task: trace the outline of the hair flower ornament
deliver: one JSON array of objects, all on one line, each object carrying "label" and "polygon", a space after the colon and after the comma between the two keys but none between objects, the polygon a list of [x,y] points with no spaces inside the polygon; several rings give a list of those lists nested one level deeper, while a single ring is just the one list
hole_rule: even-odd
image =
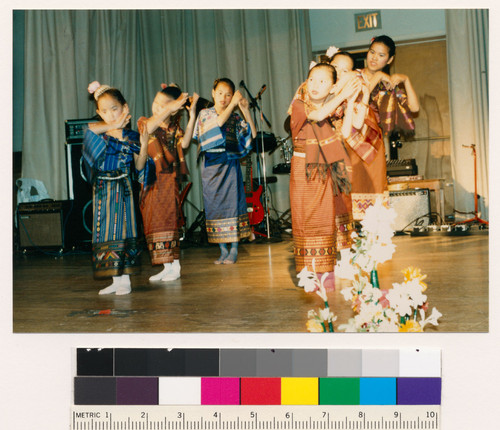
[{"label": "hair flower ornament", "polygon": [[95,92],[101,85],[98,81],[92,81],[88,86],[88,91],[90,94],[94,94]]},{"label": "hair flower ornament", "polygon": [[333,45],[329,47],[326,52],[326,56],[330,57],[331,59],[338,51],[339,53],[339,49]]}]

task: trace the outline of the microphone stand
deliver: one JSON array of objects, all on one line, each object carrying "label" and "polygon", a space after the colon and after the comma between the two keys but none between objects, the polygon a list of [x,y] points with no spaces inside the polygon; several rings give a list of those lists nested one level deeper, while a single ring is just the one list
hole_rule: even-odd
[{"label": "microphone stand", "polygon": [[[257,102],[257,101],[252,95],[246,86],[243,80],[241,81],[240,82],[240,87],[243,87],[246,91],[250,100],[250,108],[254,109],[254,120],[255,118],[255,108],[256,108],[260,111],[262,110],[261,109]],[[261,113],[263,118],[269,128],[272,128],[271,124],[262,112]]]},{"label": "microphone stand", "polygon": [[[261,113],[260,118],[260,150],[259,148],[258,141],[256,145],[256,153],[258,164],[259,180],[258,182],[261,186],[261,181],[260,177],[262,173],[264,185],[263,184],[264,207],[266,223],[266,231],[267,235],[263,235],[265,238],[270,239],[270,226],[269,219],[268,200],[267,189],[266,168],[264,156],[265,156],[264,140],[263,121],[265,121],[268,127],[271,128],[271,124],[267,119],[262,111],[261,107],[259,104],[259,99],[261,102],[261,97],[267,86],[263,85],[257,97],[253,97],[242,79],[240,83],[240,87],[243,87],[246,91],[250,100],[250,108],[252,109],[254,118],[254,123],[257,124],[256,112],[257,110]],[[261,172],[261,162],[263,171]]]},{"label": "microphone stand", "polygon": [[[265,211],[266,225],[267,239],[271,238],[270,230],[269,217],[268,203],[267,186],[266,169],[265,158],[264,137],[264,133],[261,131],[261,152],[263,171],[264,193],[264,207]],[[263,92],[262,89],[257,98],[257,108],[261,111],[260,120],[260,125],[262,131],[262,123],[264,118],[264,114],[263,114],[261,109],[258,104],[259,100],[261,103],[261,96]],[[259,156],[259,154],[256,155]]]}]

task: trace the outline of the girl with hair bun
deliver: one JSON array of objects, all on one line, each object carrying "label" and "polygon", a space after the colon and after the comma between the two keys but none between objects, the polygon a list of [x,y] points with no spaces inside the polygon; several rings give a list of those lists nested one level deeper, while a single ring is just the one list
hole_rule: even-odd
[{"label": "girl with hair bun", "polygon": [[[333,272],[337,251],[343,247],[350,248],[349,237],[352,230],[352,213],[350,197],[351,185],[350,161],[343,144],[341,128],[333,125],[332,116],[345,100],[353,98],[360,90],[359,81],[352,79],[340,91],[336,92],[336,71],[330,64],[320,63],[310,68],[307,81],[301,87],[302,93],[295,96],[289,110],[291,116],[290,125],[294,150],[291,164],[290,187],[290,201],[292,217],[292,228],[296,271],[300,272],[305,267],[313,271],[313,259],[315,271],[320,274],[327,272],[331,275],[325,280],[331,288],[334,284]],[[342,122],[349,125],[353,118],[345,117]]]},{"label": "girl with hair bun", "polygon": [[189,120],[185,134],[179,124],[184,106],[188,99],[188,94],[183,92],[176,86],[162,84],[162,89],[156,94],[152,106],[153,115],[149,118],[141,117],[138,121],[138,129],[148,135],[147,149],[148,154],[154,162],[156,173],[156,181],[150,187],[143,185],[140,206],[144,228],[144,232],[152,265],[163,265],[162,270],[148,279],[151,281],[172,281],[180,278],[181,268],[179,259],[180,255],[179,229],[182,217],[179,191],[182,180],[188,173],[183,151],[190,145],[196,115],[197,93],[193,95],[189,112]]},{"label": "girl with hair bun", "polygon": [[119,90],[95,81],[89,85],[88,90],[92,95],[97,107],[96,112],[104,122],[91,123],[85,132],[82,150],[85,164],[90,174],[93,187],[93,212],[92,257],[94,277],[98,279],[112,277],[112,284],[98,292],[101,294],[110,294],[123,295],[131,292],[130,275],[140,272],[140,254],[137,242],[137,228],[132,186],[132,175],[138,170],[142,178],[148,178],[147,157],[147,146],[141,144],[138,132],[125,128],[130,120],[128,104]]}]

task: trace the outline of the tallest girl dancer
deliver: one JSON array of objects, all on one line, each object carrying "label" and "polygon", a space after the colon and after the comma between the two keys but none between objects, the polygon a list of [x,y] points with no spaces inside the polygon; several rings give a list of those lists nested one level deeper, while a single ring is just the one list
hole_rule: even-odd
[{"label": "tallest girl dancer", "polygon": [[[353,202],[353,217],[356,222],[363,219],[366,209],[374,203],[380,197],[387,206],[389,198],[387,184],[386,157],[383,137],[394,131],[399,131],[405,134],[413,134],[415,126],[412,116],[419,111],[419,104],[418,97],[407,75],[399,74],[388,75],[383,70],[393,62],[396,49],[394,41],[385,34],[372,39],[366,58],[366,67],[350,73],[356,74],[363,86],[363,92],[357,100],[356,109],[365,112],[364,121],[359,128],[353,127],[346,138],[346,146],[353,168],[352,198]],[[331,63],[336,69],[340,76],[349,74],[353,67],[353,61],[349,54],[343,52],[339,52],[333,56]]]},{"label": "tallest girl dancer", "polygon": [[[239,159],[247,155],[251,151],[252,139],[256,137],[256,129],[249,110],[249,104],[239,91],[235,91],[234,83],[228,78],[216,79],[213,86],[212,95],[215,105],[200,112],[195,128],[193,138],[199,141],[199,149],[202,156],[202,181],[207,233],[209,242],[219,244],[221,254],[214,264],[233,264],[237,261],[239,240],[251,235],[242,175]],[[245,118],[244,121],[237,113],[233,112],[238,107]],[[231,248],[227,249],[230,242]]]}]

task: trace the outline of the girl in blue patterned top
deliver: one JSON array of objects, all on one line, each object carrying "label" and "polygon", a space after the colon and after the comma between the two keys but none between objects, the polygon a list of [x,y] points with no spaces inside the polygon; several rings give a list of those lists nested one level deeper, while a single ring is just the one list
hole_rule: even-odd
[{"label": "girl in blue patterned top", "polygon": [[93,186],[93,211],[92,260],[95,279],[112,277],[113,281],[111,285],[99,291],[99,294],[112,294],[123,295],[131,292],[130,274],[137,273],[140,269],[139,251],[137,244],[137,229],[133,198],[131,175],[135,169],[140,172],[139,176],[143,181],[146,174],[147,156],[147,135],[141,136],[135,131],[125,128],[130,119],[128,106],[120,90],[94,82],[89,85],[89,90],[95,100],[97,107],[97,113],[104,122],[91,123],[85,133],[83,145],[83,156],[91,177]]},{"label": "girl in blue patterned top", "polygon": [[[249,104],[239,91],[235,91],[234,83],[230,79],[222,78],[215,81],[212,92],[214,107],[202,110],[199,115],[196,123],[193,139],[198,140],[200,153],[203,157],[202,166],[202,182],[207,232],[209,242],[219,244],[221,254],[214,264],[233,264],[237,261],[238,249],[238,241],[251,235],[242,175],[239,159],[247,155],[251,148],[252,140],[256,135],[256,130],[249,109]],[[238,107],[244,117],[244,121],[237,113],[233,112]],[[230,242],[231,248],[227,249]]]}]

